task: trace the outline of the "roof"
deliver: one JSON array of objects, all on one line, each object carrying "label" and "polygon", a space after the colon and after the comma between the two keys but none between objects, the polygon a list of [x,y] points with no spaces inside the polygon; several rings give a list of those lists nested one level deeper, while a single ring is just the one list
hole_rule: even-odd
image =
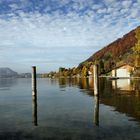
[{"label": "roof", "polygon": [[114,69],[112,70],[117,69],[119,68],[127,65],[134,68],[134,66],[133,65],[124,63],[124,64],[119,65],[114,68]]}]

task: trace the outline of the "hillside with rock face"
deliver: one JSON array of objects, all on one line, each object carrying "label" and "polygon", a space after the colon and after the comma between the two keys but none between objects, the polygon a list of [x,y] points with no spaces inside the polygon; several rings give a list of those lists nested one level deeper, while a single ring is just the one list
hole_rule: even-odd
[{"label": "hillside with rock face", "polygon": [[133,48],[138,41],[138,39],[136,37],[136,32],[139,31],[140,31],[140,26],[125,35],[121,38],[118,39],[95,53],[86,60],[83,62],[79,64],[78,68],[80,68],[80,69],[84,66],[86,66],[88,68],[91,66],[89,65],[96,63],[100,65],[104,65],[101,67],[103,67],[101,73],[107,72],[111,70],[113,67],[121,65],[125,63],[133,65],[136,65],[134,64],[135,60],[135,55],[133,51]]},{"label": "hillside with rock face", "polygon": [[4,78],[17,77],[18,75],[18,73],[14,71],[9,68],[0,68],[0,78]]}]

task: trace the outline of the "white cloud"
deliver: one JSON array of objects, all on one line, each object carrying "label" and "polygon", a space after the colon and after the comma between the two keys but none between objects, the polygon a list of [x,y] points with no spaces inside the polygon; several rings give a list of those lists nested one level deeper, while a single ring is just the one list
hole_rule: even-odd
[{"label": "white cloud", "polygon": [[106,6],[111,5],[112,5],[118,1],[116,0],[103,0]]},{"label": "white cloud", "polygon": [[101,6],[103,5],[95,4],[90,7],[94,10],[97,10],[103,7]]},{"label": "white cloud", "polygon": [[15,10],[19,8],[17,4],[12,4],[8,6],[13,10]]},{"label": "white cloud", "polygon": [[133,18],[137,18],[139,15],[140,11],[138,9],[134,9],[131,11],[131,15],[129,15]]},{"label": "white cloud", "polygon": [[126,8],[128,8],[132,5],[132,1],[128,0],[124,0],[126,1],[122,1],[122,5]]},{"label": "white cloud", "polygon": [[110,6],[107,10],[108,13],[112,13],[114,10],[115,9],[111,7]]},{"label": "white cloud", "polygon": [[97,10],[97,13],[102,14],[104,14],[108,11],[106,10],[108,9],[105,8]]},{"label": "white cloud", "polygon": [[140,4],[140,0],[136,0],[138,1],[136,3]]}]

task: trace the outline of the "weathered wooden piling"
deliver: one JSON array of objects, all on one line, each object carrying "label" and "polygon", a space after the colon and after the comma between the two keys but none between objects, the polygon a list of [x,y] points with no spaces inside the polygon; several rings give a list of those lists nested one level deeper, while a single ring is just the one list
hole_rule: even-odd
[{"label": "weathered wooden piling", "polygon": [[33,123],[36,127],[37,125],[37,86],[36,73],[36,66],[32,66],[32,111]]},{"label": "weathered wooden piling", "polygon": [[32,103],[32,119],[34,126],[37,126],[38,125],[37,112],[37,100],[35,96],[33,96]]},{"label": "weathered wooden piling", "polygon": [[98,69],[98,65],[94,65],[93,68],[94,72],[93,70],[94,76],[94,95],[97,96],[99,95],[99,91],[98,90],[99,86],[99,82]]},{"label": "weathered wooden piling", "polygon": [[98,96],[94,96],[94,124],[98,126],[99,126],[99,97]]},{"label": "weathered wooden piling", "polygon": [[36,99],[37,95],[37,88],[36,85],[37,87],[36,74],[36,66],[32,66],[32,97],[33,95]]}]

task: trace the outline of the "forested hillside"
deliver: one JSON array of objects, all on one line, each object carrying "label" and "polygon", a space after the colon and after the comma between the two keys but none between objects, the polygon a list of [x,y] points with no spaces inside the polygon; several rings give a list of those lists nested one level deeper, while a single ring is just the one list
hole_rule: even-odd
[{"label": "forested hillside", "polygon": [[95,63],[99,64],[101,72],[101,73],[105,73],[109,71],[115,67],[124,64],[130,64],[136,67],[138,67],[140,66],[139,62],[140,62],[139,56],[140,58],[140,26],[138,27],[127,34],[108,45],[91,56],[85,61],[79,64],[78,68],[82,69],[85,65],[88,69],[90,66],[90,65]]}]

